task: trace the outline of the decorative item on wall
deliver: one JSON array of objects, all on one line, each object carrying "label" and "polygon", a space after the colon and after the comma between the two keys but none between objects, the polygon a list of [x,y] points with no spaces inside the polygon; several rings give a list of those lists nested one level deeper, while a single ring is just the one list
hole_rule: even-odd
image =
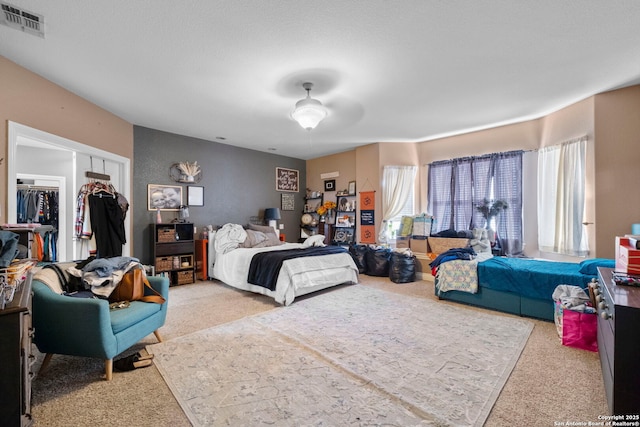
[{"label": "decorative item on wall", "polygon": [[295,208],[295,198],[294,194],[288,193],[282,193],[281,196],[281,209],[284,211],[293,211]]},{"label": "decorative item on wall", "polygon": [[325,180],[324,183],[324,191],[326,192],[335,191],[336,187],[335,186],[335,179],[331,180]]},{"label": "decorative item on wall", "polygon": [[360,192],[360,224],[361,236],[360,241],[363,243],[375,243],[376,239],[375,228],[375,191]]},{"label": "decorative item on wall", "polygon": [[187,186],[187,205],[192,206],[204,206],[204,187],[200,186]]},{"label": "decorative item on wall", "polygon": [[151,211],[158,209],[163,210],[177,211],[182,204],[182,187],[178,186],[153,184],[148,184],[148,210]]},{"label": "decorative item on wall", "polygon": [[356,193],[356,181],[350,181],[348,187],[348,195],[355,195]]},{"label": "decorative item on wall", "polygon": [[169,174],[170,178],[176,182],[191,183],[196,183],[201,181],[202,175],[202,171],[200,167],[196,162],[192,163],[186,162],[181,162],[172,164],[169,170]]},{"label": "decorative item on wall", "polygon": [[299,171],[291,169],[276,167],[276,191],[299,192]]}]

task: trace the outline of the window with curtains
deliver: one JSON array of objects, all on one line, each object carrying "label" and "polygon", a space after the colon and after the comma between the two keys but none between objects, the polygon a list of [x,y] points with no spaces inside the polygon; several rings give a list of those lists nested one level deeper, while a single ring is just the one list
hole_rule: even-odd
[{"label": "window with curtains", "polygon": [[577,256],[585,256],[589,255],[587,236],[583,222],[585,207],[585,179],[587,136],[579,139],[568,141],[562,144],[541,149],[538,153],[538,246],[541,251]]},{"label": "window with curtains", "polygon": [[433,233],[445,230],[468,230],[487,227],[485,219],[477,209],[485,199],[492,201],[497,200],[504,200],[509,207],[499,214],[491,226],[496,228],[497,236],[503,252],[508,255],[519,255],[523,251],[522,202],[522,151],[504,152],[475,157],[468,157],[436,162],[429,164],[428,181],[428,197],[429,211],[434,217],[436,221],[432,230]]},{"label": "window with curtains", "polygon": [[[413,215],[414,185],[417,168],[416,166],[385,166],[383,171],[382,186],[382,194],[383,222],[377,239],[381,242],[387,242],[394,237],[393,232],[394,228],[393,221],[404,213],[408,211],[410,202],[411,215]],[[389,226],[391,223],[391,230]]]},{"label": "window with curtains", "polygon": [[415,203],[414,184],[413,180],[410,184],[410,188],[408,196],[403,206],[398,214],[394,217],[389,220],[391,231],[392,229],[391,239],[395,239],[401,226],[402,216],[409,216],[411,217],[415,215]]}]

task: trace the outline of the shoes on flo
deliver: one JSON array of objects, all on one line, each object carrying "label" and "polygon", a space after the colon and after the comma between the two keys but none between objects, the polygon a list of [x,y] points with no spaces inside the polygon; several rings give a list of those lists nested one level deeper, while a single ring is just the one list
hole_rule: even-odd
[{"label": "shoes on flo", "polygon": [[130,371],[136,369],[150,366],[152,363],[154,355],[143,355],[139,352],[114,361],[114,368],[119,371]]}]

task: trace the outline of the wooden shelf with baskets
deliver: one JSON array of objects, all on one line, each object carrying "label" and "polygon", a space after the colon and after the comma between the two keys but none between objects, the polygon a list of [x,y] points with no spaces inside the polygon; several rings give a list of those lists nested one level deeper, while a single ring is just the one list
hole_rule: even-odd
[{"label": "wooden shelf with baskets", "polygon": [[183,284],[194,283],[195,279],[195,251],[194,228],[193,223],[172,223],[168,224],[151,224],[153,257],[156,275],[166,275],[169,279],[171,285],[179,285]]}]

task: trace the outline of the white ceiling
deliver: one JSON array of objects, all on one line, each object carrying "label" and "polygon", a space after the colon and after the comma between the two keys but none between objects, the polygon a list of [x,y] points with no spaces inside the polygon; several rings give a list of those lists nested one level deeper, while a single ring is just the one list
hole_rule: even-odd
[{"label": "white ceiling", "polygon": [[[180,134],[224,143],[304,159],[348,150],[357,146],[377,142],[415,142],[539,117],[592,95],[610,89],[640,83],[640,0],[270,0],[171,0],[9,0],[11,5],[45,16],[45,38],[40,38],[0,24],[0,54],[133,124]],[[295,102],[306,96],[301,84],[306,81],[315,83],[311,95],[328,107],[330,116],[310,133],[305,131],[289,117]]]}]

